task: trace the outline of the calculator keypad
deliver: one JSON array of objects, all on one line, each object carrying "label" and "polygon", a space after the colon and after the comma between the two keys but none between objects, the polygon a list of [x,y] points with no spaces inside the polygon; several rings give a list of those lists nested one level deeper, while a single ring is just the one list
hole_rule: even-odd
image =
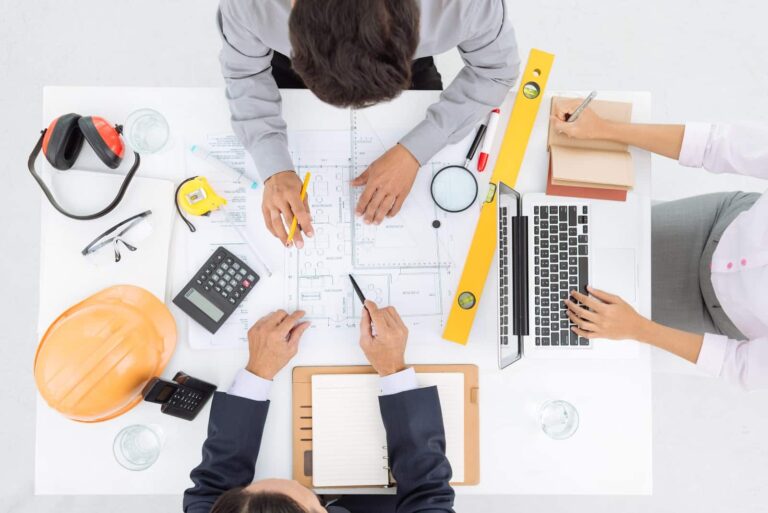
[{"label": "calculator keypad", "polygon": [[202,394],[192,389],[184,388],[179,388],[168,401],[169,406],[189,411],[194,411],[202,402],[204,398]]},{"label": "calculator keypad", "polygon": [[201,271],[194,281],[206,291],[212,290],[226,300],[229,304],[236,305],[246,292],[253,284],[256,279],[254,273],[243,264],[231,256],[218,252]]}]

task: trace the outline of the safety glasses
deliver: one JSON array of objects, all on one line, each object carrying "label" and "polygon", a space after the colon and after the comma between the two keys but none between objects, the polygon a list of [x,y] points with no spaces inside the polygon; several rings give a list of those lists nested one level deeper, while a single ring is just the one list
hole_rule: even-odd
[{"label": "safety glasses", "polygon": [[121,249],[126,249],[132,252],[136,251],[138,243],[147,238],[152,231],[151,222],[147,219],[152,213],[151,209],[146,211],[132,216],[122,221],[110,228],[100,235],[85,247],[81,253],[85,256],[91,256],[95,257],[99,260],[112,260],[107,251],[99,251],[105,248],[112,247],[114,254],[114,262],[120,262],[122,258]]}]

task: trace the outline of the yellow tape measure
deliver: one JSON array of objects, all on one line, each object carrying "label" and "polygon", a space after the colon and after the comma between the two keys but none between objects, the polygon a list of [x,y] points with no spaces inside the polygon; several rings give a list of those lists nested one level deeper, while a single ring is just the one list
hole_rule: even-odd
[{"label": "yellow tape measure", "polygon": [[511,188],[516,182],[533,126],[535,122],[554,59],[554,55],[532,48],[521,82],[522,86],[518,91],[492,175],[489,182],[488,192],[481,207],[480,216],[443,334],[443,338],[461,344],[466,344],[470,333],[484,285],[492,262],[497,241],[496,225],[497,209],[497,185],[502,181]]}]

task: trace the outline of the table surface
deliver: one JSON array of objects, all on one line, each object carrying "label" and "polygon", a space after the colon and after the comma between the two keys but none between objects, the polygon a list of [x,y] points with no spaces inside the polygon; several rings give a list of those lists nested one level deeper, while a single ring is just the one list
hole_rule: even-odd
[{"label": "table surface", "polygon": [[[587,360],[523,361],[504,371],[497,370],[495,342],[495,289],[488,284],[468,346],[464,347],[442,341],[437,333],[413,331],[407,355],[410,363],[476,363],[481,369],[481,485],[457,488],[460,494],[646,494],[651,492],[651,398],[649,350],[641,345],[636,358],[623,360]],[[122,417],[101,424],[85,425],[67,421],[38,400],[35,487],[38,494],[177,494],[189,485],[188,471],[199,462],[207,410],[194,422],[188,423],[159,414],[155,405],[142,404]],[[46,88],[43,118],[65,111],[90,112],[93,105],[112,106],[103,115],[110,119],[122,119],[136,107],[153,107],[164,113],[174,130],[168,150],[145,159],[141,174],[176,180],[198,171],[183,155],[189,141],[203,141],[208,134],[230,132],[227,106],[221,89]],[[290,476],[290,373],[288,368],[276,378],[256,477]],[[172,375],[178,368],[226,388],[247,357],[244,350],[192,351],[186,341],[186,317],[173,307],[179,326],[179,344],[165,374]],[[148,471],[133,473],[118,467],[111,454],[111,441],[121,428],[133,423],[160,424],[166,437],[160,460]],[[310,331],[292,365],[365,364],[353,329],[333,332]],[[583,424],[571,440],[554,442],[541,433],[536,422],[536,410],[546,399],[567,399],[578,406]],[[541,108],[517,188],[524,193],[543,189],[546,158],[545,137],[548,108]],[[293,129],[323,129],[323,106],[306,91],[285,91],[284,115]],[[409,92],[391,105],[378,107],[394,109],[404,129],[420,118],[435,94],[428,92]],[[642,226],[645,254],[640,256],[640,311],[650,314],[650,218]],[[633,150],[637,177],[635,193],[645,201],[650,199],[650,159],[647,153]],[[601,98],[631,100],[634,104],[634,121],[644,121],[650,117],[650,95],[642,93],[601,93]],[[282,297],[280,271],[260,285],[254,293],[266,311],[281,306],[267,297]],[[172,249],[166,300],[185,283],[187,270],[177,249]],[[281,262],[281,246],[272,243],[266,250],[271,262]],[[177,222],[172,248],[181,248],[186,233]],[[331,342],[335,351],[326,351]]]}]

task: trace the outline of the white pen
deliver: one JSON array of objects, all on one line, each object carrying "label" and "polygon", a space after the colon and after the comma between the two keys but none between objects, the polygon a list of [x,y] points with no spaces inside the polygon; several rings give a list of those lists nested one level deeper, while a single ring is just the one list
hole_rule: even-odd
[{"label": "white pen", "polygon": [[239,226],[236,223],[229,214],[229,210],[222,207],[220,209],[223,213],[228,223],[238,234],[246,245],[248,246],[258,262],[267,273],[270,278],[272,276],[272,272],[269,266],[265,262],[258,250],[244,230]]},{"label": "white pen", "polygon": [[566,122],[570,123],[576,121],[582,113],[596,96],[598,91],[592,91],[587,97],[571,114],[566,116]]},{"label": "white pen", "polygon": [[230,166],[219,158],[213,153],[200,145],[194,144],[190,148],[191,153],[198,158],[204,161],[213,167],[221,171],[235,173],[239,179],[243,177],[244,173]]},{"label": "white pen", "polygon": [[497,108],[492,110],[488,121],[487,128],[485,133],[481,150],[478,160],[477,167],[478,172],[482,172],[486,167],[495,138],[500,116],[500,109]]}]

